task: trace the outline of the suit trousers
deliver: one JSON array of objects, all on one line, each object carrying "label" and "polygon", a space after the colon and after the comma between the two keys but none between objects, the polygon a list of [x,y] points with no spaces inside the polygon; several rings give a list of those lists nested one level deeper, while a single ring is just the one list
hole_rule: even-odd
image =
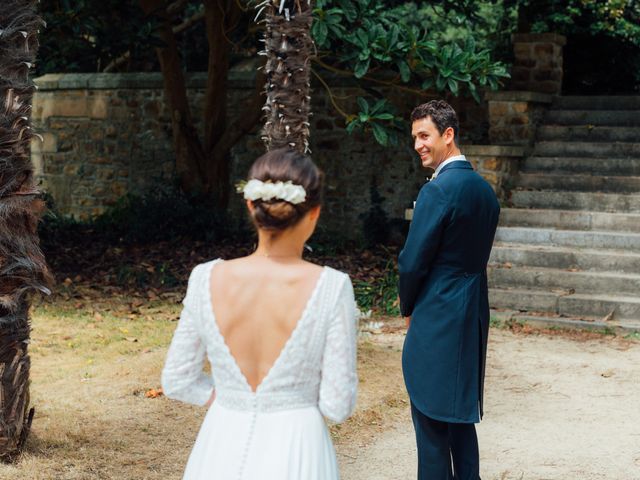
[{"label": "suit trousers", "polygon": [[428,417],[421,412],[411,403],[412,417],[416,434],[418,457],[418,480],[480,480],[479,471],[479,457],[478,442],[474,423],[451,423],[439,421]]}]

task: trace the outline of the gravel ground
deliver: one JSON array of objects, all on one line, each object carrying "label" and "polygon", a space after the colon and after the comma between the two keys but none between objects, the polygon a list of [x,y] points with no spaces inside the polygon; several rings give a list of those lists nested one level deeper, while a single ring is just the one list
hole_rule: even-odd
[{"label": "gravel ground", "polygon": [[[489,345],[486,396],[485,419],[478,426],[481,460],[481,475],[484,480],[552,480],[640,480],[640,342],[613,337],[576,334],[560,335],[514,333],[504,330],[493,330]],[[415,478],[416,464],[413,430],[408,409],[394,425],[364,447],[340,446],[338,452],[343,480],[386,480]],[[402,334],[391,339],[380,336],[380,342],[402,342]]]}]

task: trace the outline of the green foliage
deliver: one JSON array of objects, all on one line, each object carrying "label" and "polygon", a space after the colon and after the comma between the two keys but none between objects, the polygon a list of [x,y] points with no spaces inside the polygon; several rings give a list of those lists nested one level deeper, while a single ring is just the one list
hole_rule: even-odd
[{"label": "green foliage", "polygon": [[[502,79],[509,76],[503,63],[493,60],[489,50],[478,47],[472,35],[461,42],[441,42],[422,24],[415,23],[415,15],[407,15],[416,7],[408,3],[400,3],[390,8],[390,2],[379,0],[318,0],[316,4],[312,34],[319,49],[320,65],[352,74],[354,78],[379,84],[400,85],[423,90],[431,89],[442,94],[468,94],[480,101],[478,90],[483,87],[497,89]],[[365,128],[371,130],[377,142],[384,146],[392,144],[393,131],[399,127],[398,120],[381,99],[373,105],[363,99],[357,99],[360,110],[357,114],[347,117],[348,131]],[[451,6],[451,2],[439,2]],[[463,2],[464,7],[470,2]]]},{"label": "green foliage", "polygon": [[40,12],[47,25],[40,34],[40,46],[37,69],[39,74],[50,72],[91,72],[102,71],[110,62],[129,50],[133,57],[144,56],[153,58],[153,46],[161,44],[154,34],[156,24],[153,18],[145,18],[137,0],[42,0],[40,4]]},{"label": "green foliage", "polygon": [[71,217],[66,217],[58,214],[55,210],[50,196],[44,199],[47,201],[48,209],[38,225],[38,235],[43,251],[47,251],[57,245],[66,245],[73,244],[75,240],[84,236],[90,226]]},{"label": "green foliage", "polygon": [[640,2],[633,0],[535,0],[508,0],[519,8],[522,22],[521,28],[529,29],[533,32],[555,32],[567,36],[567,44],[564,48],[564,69],[563,88],[567,93],[592,94],[632,93],[640,90]]},{"label": "green foliage", "polygon": [[636,331],[634,332],[632,332],[625,335],[624,338],[630,340],[636,340],[640,341],[640,332]]},{"label": "green foliage", "polygon": [[490,318],[489,324],[491,328],[502,328],[503,326],[503,321],[499,318],[495,316],[491,315]]},{"label": "green foliage", "polygon": [[366,98],[361,97],[357,97],[357,103],[360,110],[359,114],[348,119],[346,129],[349,134],[356,130],[371,130],[376,141],[383,146],[393,145],[397,145],[398,141],[397,128],[391,129],[387,126],[397,127],[403,124],[404,120],[402,118],[395,116],[393,106],[385,99],[377,100],[372,106]]},{"label": "green foliage", "polygon": [[383,276],[374,282],[359,280],[354,281],[354,291],[358,307],[364,312],[371,310],[383,315],[396,316],[400,315],[399,305],[397,300],[398,296],[398,273],[394,263],[391,259],[385,267]]},{"label": "green foliage", "polygon": [[547,0],[541,1],[519,0],[520,7],[525,8],[530,18],[532,32],[556,32],[568,35],[579,33],[588,33],[592,35],[604,35],[617,38],[640,47],[640,2],[627,0]]},{"label": "green foliage", "polygon": [[122,243],[135,243],[139,244],[161,240],[174,240],[183,236],[198,240],[216,241],[226,238],[234,231],[231,221],[224,213],[219,211],[208,201],[188,196],[176,187],[159,186],[141,195],[130,194],[120,199],[117,204],[94,221],[94,227],[104,235]]},{"label": "green foliage", "polygon": [[210,202],[187,196],[176,187],[159,186],[139,195],[130,194],[122,198],[112,207],[103,214],[90,221],[83,221],[59,215],[51,201],[47,197],[48,210],[39,226],[39,234],[46,250],[49,246],[76,243],[78,238],[97,234],[103,240],[112,244],[145,244],[163,241],[172,241],[187,237],[193,240],[219,241],[237,233],[240,227],[224,213],[211,206]]}]

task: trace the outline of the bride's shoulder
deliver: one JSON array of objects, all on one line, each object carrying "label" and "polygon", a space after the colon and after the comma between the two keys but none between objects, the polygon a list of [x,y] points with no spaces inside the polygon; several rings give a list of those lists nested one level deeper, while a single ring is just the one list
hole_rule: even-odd
[{"label": "bride's shoulder", "polygon": [[191,271],[189,278],[190,283],[193,281],[200,279],[208,273],[214,265],[220,262],[223,262],[224,260],[220,258],[211,260],[195,265]]},{"label": "bride's shoulder", "polygon": [[329,266],[321,267],[326,273],[329,276],[336,282],[341,284],[346,283],[351,284],[351,280],[349,275],[342,271]]}]

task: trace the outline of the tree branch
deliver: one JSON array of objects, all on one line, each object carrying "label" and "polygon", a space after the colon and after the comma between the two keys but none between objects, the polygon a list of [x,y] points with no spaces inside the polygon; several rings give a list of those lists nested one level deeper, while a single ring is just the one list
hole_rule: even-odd
[{"label": "tree branch", "polygon": [[171,27],[171,19],[165,9],[163,0],[140,0],[140,5],[146,14],[156,12],[162,20],[158,32],[165,46],[156,49],[163,76],[164,90],[166,102],[171,114],[174,145],[176,160],[176,168],[184,190],[190,192],[207,189],[204,152],[195,127],[193,123],[187,96],[185,80],[175,36]]},{"label": "tree branch", "polygon": [[214,154],[218,154],[226,151],[232,147],[245,135],[250,132],[260,119],[262,114],[261,108],[264,103],[264,99],[262,93],[266,79],[264,74],[261,69],[256,76],[255,88],[253,94],[245,99],[245,102],[239,110],[241,113],[231,125],[227,128],[214,147]]},{"label": "tree branch", "polygon": [[197,13],[186,19],[178,25],[173,27],[173,31],[176,35],[181,33],[186,30],[187,30],[197,23],[205,18],[205,14],[204,9],[200,9]]},{"label": "tree branch", "polygon": [[189,0],[177,0],[172,3],[168,5],[166,10],[168,15],[170,16],[174,16],[185,8],[189,2]]},{"label": "tree branch", "polygon": [[237,19],[242,13],[232,1],[226,0],[204,0],[205,23],[209,49],[208,60],[208,76],[204,102],[205,134],[205,139],[204,143],[206,152],[211,152],[216,144],[227,128],[227,113],[226,108],[228,73],[230,64],[229,55],[229,41],[225,33],[229,26],[236,23]]},{"label": "tree branch", "polygon": [[339,114],[343,116],[347,121],[352,116],[343,111],[337,104],[335,100],[334,96],[329,86],[315,70],[311,69],[311,71],[324,87],[329,96],[329,98],[333,106]]},{"label": "tree branch", "polygon": [[[204,10],[202,9],[186,19],[178,25],[172,27],[174,35],[178,35],[191,28],[200,21],[204,19]],[[104,68],[103,73],[110,73],[129,61],[131,58],[131,51],[128,50],[112,61]]]},{"label": "tree branch", "polygon": [[131,51],[129,50],[124,53],[112,61],[104,68],[103,73],[110,73],[129,61],[131,57]]},{"label": "tree branch", "polygon": [[[360,78],[372,83],[380,85],[392,87],[405,92],[414,94],[423,97],[430,97],[429,93],[425,91],[402,86],[393,81],[388,81],[377,79],[366,75]],[[344,76],[353,77],[354,75],[352,71],[340,69],[332,66],[315,57],[312,60],[323,68],[330,71]]]}]

